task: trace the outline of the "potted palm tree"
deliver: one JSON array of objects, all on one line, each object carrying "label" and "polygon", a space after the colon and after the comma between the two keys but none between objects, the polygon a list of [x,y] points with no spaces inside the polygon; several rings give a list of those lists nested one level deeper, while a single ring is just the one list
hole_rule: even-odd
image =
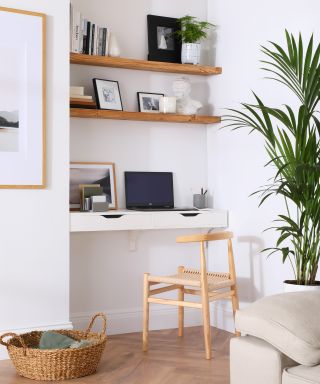
[{"label": "potted palm tree", "polygon": [[284,107],[276,108],[268,106],[254,93],[255,104],[243,103],[240,110],[232,109],[225,119],[233,129],[247,128],[263,136],[269,161],[266,165],[273,166],[275,174],[272,180],[257,191],[261,199],[260,205],[271,196],[275,195],[283,197],[284,203],[284,212],[278,215],[272,227],[279,235],[275,246],[266,249],[270,254],[277,253],[281,255],[283,262],[290,262],[294,272],[294,279],[285,281],[286,290],[320,289],[320,283],[317,279],[317,275],[320,255],[320,125],[317,108],[320,97],[320,44],[315,47],[312,35],[305,50],[303,40],[301,36],[297,39],[286,31],[286,48],[271,42],[271,48],[261,47],[266,59],[262,61],[265,70],[269,75],[268,79],[279,82],[295,94],[298,100],[299,107],[295,109],[284,103]]},{"label": "potted palm tree", "polygon": [[180,38],[182,42],[181,61],[184,64],[200,64],[200,59],[201,45],[200,41],[206,38],[208,34],[209,29],[215,25],[205,21],[198,21],[196,17],[187,15],[177,20],[180,25],[181,29],[176,32],[176,35]]}]

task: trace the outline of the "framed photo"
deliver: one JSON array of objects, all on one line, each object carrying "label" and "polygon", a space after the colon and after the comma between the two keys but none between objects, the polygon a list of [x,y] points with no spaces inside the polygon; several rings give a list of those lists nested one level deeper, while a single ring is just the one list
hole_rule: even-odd
[{"label": "framed photo", "polygon": [[94,78],[93,82],[97,106],[99,109],[112,110],[123,110],[122,102],[120,92],[119,85],[117,81],[107,80]]},{"label": "framed photo", "polygon": [[0,188],[28,188],[32,189],[45,188],[45,166],[46,150],[45,144],[46,102],[45,98],[46,74],[45,49],[46,39],[46,18],[44,14],[8,8],[0,7],[0,33],[2,37],[0,41],[1,58],[0,63],[0,165]]},{"label": "framed photo", "polygon": [[150,93],[142,92],[138,92],[137,94],[138,98],[139,112],[160,113],[160,99],[164,97],[164,94]]},{"label": "framed photo", "polygon": [[99,162],[71,162],[70,165],[70,196],[69,194],[70,209],[80,209],[80,185],[99,184],[103,189],[103,193],[107,198],[110,209],[117,209],[116,179],[115,172],[115,164],[108,162],[103,163]]},{"label": "framed photo", "polygon": [[152,61],[173,62],[177,63],[181,63],[181,41],[176,37],[175,32],[180,30],[180,26],[176,18],[172,18],[152,15],[147,15],[148,33],[148,45],[149,51],[148,60]]}]

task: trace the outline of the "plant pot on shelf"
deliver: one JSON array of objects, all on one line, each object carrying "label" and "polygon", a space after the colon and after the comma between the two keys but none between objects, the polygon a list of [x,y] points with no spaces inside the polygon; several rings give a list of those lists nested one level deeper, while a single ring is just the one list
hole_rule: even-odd
[{"label": "plant pot on shelf", "polygon": [[200,63],[200,59],[201,45],[200,43],[183,43],[182,46],[181,56],[181,60],[182,64],[193,64],[195,65]]},{"label": "plant pot on shelf", "polygon": [[320,281],[316,281],[314,285],[298,285],[296,281],[297,280],[285,280],[284,283],[284,292],[288,293],[289,292],[294,292],[313,291],[319,291],[320,293]]}]

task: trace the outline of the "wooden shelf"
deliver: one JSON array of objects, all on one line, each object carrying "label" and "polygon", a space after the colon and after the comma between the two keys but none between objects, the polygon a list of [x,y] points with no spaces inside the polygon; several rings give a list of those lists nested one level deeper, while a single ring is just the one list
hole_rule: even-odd
[{"label": "wooden shelf", "polygon": [[217,116],[188,115],[169,114],[157,113],[132,112],[124,111],[105,110],[93,109],[71,108],[70,111],[70,117],[84,118],[107,119],[122,120],[145,121],[166,122],[183,123],[204,124],[208,124],[219,123],[221,120],[221,118]]},{"label": "wooden shelf", "polygon": [[113,57],[88,55],[84,54],[70,53],[70,60],[71,64],[78,64],[85,65],[109,67],[126,69],[150,71],[196,75],[201,75],[205,76],[221,74],[222,72],[222,68],[218,67],[173,63],[152,61]]}]

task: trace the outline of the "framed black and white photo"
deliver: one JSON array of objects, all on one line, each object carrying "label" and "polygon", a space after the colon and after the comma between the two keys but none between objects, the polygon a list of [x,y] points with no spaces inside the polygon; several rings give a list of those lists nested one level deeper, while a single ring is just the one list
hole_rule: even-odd
[{"label": "framed black and white photo", "polygon": [[0,63],[0,165],[0,188],[28,188],[32,189],[45,188],[46,145],[45,140],[46,108],[45,97],[46,75],[45,49],[46,45],[46,18],[44,14],[8,8],[0,7],[0,33],[2,37],[0,43],[1,58]]},{"label": "framed black and white photo", "polygon": [[160,99],[164,97],[164,94],[153,93],[139,92],[137,94],[138,98],[139,112],[160,113]]},{"label": "framed black and white photo", "polygon": [[116,177],[115,176],[115,164],[108,162],[70,162],[70,191],[69,195],[70,209],[80,209],[80,185],[91,185],[89,184],[100,185],[103,189],[103,195],[105,195],[110,209],[117,209]]},{"label": "framed black and white photo", "polygon": [[152,15],[147,15],[148,31],[148,45],[149,51],[148,60],[153,61],[172,62],[181,63],[181,41],[177,38],[176,33],[181,28],[176,18],[165,17]]},{"label": "framed black and white photo", "polygon": [[112,110],[117,110],[122,111],[123,109],[122,103],[119,86],[118,82],[116,81],[100,79],[95,78],[93,80],[95,95],[97,106],[99,109]]}]

